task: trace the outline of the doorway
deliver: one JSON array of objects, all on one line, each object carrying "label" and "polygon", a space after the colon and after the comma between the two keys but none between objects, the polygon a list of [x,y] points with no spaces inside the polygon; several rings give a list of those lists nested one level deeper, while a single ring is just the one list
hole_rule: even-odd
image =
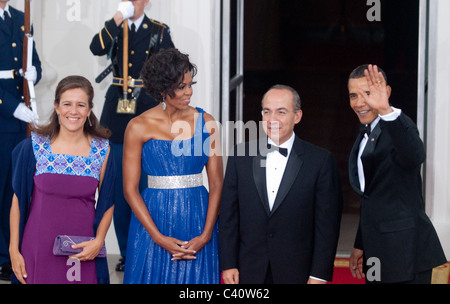
[{"label": "doorway", "polygon": [[417,79],[418,55],[419,0],[379,0],[381,21],[369,21],[367,15],[372,6],[365,0],[304,0],[292,1],[270,0],[245,0],[244,27],[244,86],[243,121],[260,121],[260,104],[263,94],[273,85],[278,83],[290,85],[298,91],[302,100],[303,118],[294,131],[300,138],[327,149],[335,155],[342,179],[344,200],[344,214],[358,214],[360,201],[348,182],[348,156],[357,135],[359,122],[349,105],[347,87],[348,74],[360,64],[371,63],[376,64],[383,68],[393,89],[391,100],[392,105],[400,108],[416,122],[417,116]]}]

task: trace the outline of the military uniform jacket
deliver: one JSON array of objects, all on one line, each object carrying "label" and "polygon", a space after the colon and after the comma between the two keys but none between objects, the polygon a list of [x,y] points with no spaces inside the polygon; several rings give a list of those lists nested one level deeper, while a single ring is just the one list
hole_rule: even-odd
[{"label": "military uniform jacket", "polygon": [[[137,100],[137,105],[136,114],[120,114],[116,113],[118,100],[122,97],[122,86],[111,85],[106,94],[104,106],[101,116],[100,123],[112,131],[111,142],[122,143],[126,126],[130,120],[156,105],[156,101],[147,94],[143,87]],[[144,16],[144,20],[135,34],[133,38],[129,38],[129,68],[128,75],[135,79],[139,79],[140,72],[146,59],[151,56],[149,48],[151,36],[155,26],[162,27],[161,35],[157,37],[160,41],[159,48],[154,50],[153,53],[157,52],[161,49],[173,48],[174,46],[170,36],[170,30],[168,26]],[[115,21],[112,19],[105,22],[105,25],[99,33],[94,36],[90,45],[91,52],[95,55],[100,56],[110,54],[116,55],[118,71],[116,71],[114,76],[122,78],[123,58],[123,30],[122,26],[116,26]]]},{"label": "military uniform jacket", "polygon": [[[23,41],[24,37],[24,14],[9,5],[9,11],[11,15],[12,23],[12,29],[7,27],[4,21],[0,19],[0,71],[10,70],[14,70],[18,71],[22,66]],[[20,102],[23,102],[23,77],[17,76],[13,79],[0,79],[0,133],[26,132],[26,123],[15,118],[13,114]],[[33,47],[33,63],[37,72],[37,82],[41,77],[41,64],[37,53],[35,47]]]}]

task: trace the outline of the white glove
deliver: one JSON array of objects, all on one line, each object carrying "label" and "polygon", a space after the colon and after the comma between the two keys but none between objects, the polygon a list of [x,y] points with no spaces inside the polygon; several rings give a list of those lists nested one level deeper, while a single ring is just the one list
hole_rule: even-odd
[{"label": "white glove", "polygon": [[34,85],[35,84],[37,79],[37,72],[35,67],[33,66],[29,66],[31,67],[27,67],[27,70],[24,75],[23,70],[24,69],[20,69],[19,71],[20,75],[29,81],[32,81]]},{"label": "white glove", "polygon": [[134,14],[134,6],[131,1],[121,1],[118,6],[117,12],[118,10],[122,15],[124,20],[131,18]]},{"label": "white glove", "polygon": [[18,107],[16,109],[13,114],[14,117],[27,123],[37,123],[37,122],[39,118],[37,114],[36,114],[30,109],[22,102],[23,103],[19,103]]}]

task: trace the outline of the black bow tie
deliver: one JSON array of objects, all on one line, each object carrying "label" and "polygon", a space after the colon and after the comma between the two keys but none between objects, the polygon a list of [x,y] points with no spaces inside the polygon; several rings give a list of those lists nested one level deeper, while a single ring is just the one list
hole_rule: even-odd
[{"label": "black bow tie", "polygon": [[371,128],[370,124],[365,124],[367,125],[361,124],[360,125],[360,132],[363,134],[367,133],[368,137],[369,136],[371,132]]},{"label": "black bow tie", "polygon": [[275,145],[268,144],[267,146],[269,150],[274,149],[272,150],[277,150],[279,153],[285,157],[287,157],[288,153],[288,149],[286,148],[279,147]]}]

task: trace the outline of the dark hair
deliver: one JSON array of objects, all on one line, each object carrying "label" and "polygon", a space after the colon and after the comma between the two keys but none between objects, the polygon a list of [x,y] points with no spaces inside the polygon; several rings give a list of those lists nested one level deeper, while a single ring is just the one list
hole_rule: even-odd
[{"label": "dark hair", "polygon": [[175,91],[183,80],[185,73],[190,72],[193,78],[197,72],[197,67],[189,61],[189,56],[178,51],[178,49],[172,48],[170,49],[164,49],[149,58],[145,63],[141,71],[141,76],[147,93],[157,101],[162,103],[163,99],[163,96],[168,95],[174,98],[175,94]]},{"label": "dark hair", "polygon": [[[80,88],[87,94],[88,98],[89,109],[93,108],[94,91],[90,82],[82,76],[73,75],[66,77],[59,82],[55,91],[55,98],[54,103],[59,105],[62,94],[68,90]],[[94,137],[109,138],[111,134],[110,130],[100,126],[99,122],[92,110],[84,125],[84,132]],[[60,126],[58,116],[54,109],[50,117],[50,122],[46,125],[34,127],[32,132],[53,138],[59,134]]]},{"label": "dark hair", "polygon": [[[364,78],[365,76],[364,71],[369,68],[369,64],[364,64],[359,66],[352,71],[349,76],[349,80],[351,79],[355,79]],[[383,70],[383,69],[378,66],[378,71],[381,72],[386,82],[387,85],[388,81],[386,74]]]},{"label": "dark hair", "polygon": [[294,112],[301,110],[301,100],[299,95],[297,91],[293,88],[287,85],[279,84],[275,84],[277,85],[273,85],[264,95],[262,99],[261,104],[261,106],[263,102],[266,95],[270,90],[275,89],[282,90],[286,90],[290,91],[293,97],[293,100]]}]

